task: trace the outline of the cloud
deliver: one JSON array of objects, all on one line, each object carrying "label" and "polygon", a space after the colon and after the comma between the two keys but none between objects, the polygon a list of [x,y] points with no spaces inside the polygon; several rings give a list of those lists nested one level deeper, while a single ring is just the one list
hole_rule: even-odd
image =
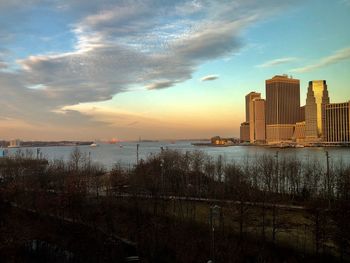
[{"label": "cloud", "polygon": [[325,57],[321,59],[317,62],[313,64],[298,68],[297,68],[290,70],[290,72],[299,73],[304,73],[309,72],[331,65],[338,63],[342,61],[350,59],[350,48],[346,48],[337,51],[332,55]]},{"label": "cloud", "polygon": [[153,90],[162,89],[170,87],[174,85],[174,82],[172,81],[163,81],[161,82],[156,82],[148,85],[145,87],[149,90]]},{"label": "cloud", "polygon": [[[109,100],[114,94],[127,91],[129,86],[142,86],[152,90],[168,88],[191,78],[192,74],[201,63],[237,52],[243,46],[240,36],[241,31],[251,24],[259,20],[265,15],[259,6],[250,9],[251,3],[247,4],[243,1],[238,1],[239,5],[235,4],[227,5],[204,1],[182,1],[178,4],[171,2],[162,2],[161,6],[156,0],[128,2],[121,1],[117,4],[102,5],[96,12],[85,16],[73,25],[72,30],[77,37],[75,51],[57,54],[31,56],[17,62],[23,67],[23,74],[28,82],[28,86],[42,85],[64,105],[71,105],[84,102]],[[181,12],[181,6],[192,5],[196,7],[191,13]],[[244,16],[230,13],[230,9],[238,11],[236,9],[248,10]],[[165,24],[165,17],[170,17]],[[69,9],[69,5],[64,8]]]},{"label": "cloud", "polygon": [[9,68],[8,67],[7,63],[4,62],[0,60],[0,70],[3,69]]},{"label": "cloud", "polygon": [[139,121],[134,121],[132,122],[131,122],[127,125],[130,126],[134,126],[140,123]]},{"label": "cloud", "polygon": [[217,79],[220,77],[217,75],[208,75],[206,76],[205,76],[200,79],[202,82],[207,81],[212,81]]},{"label": "cloud", "polygon": [[257,67],[262,68],[267,68],[277,66],[282,64],[286,64],[297,60],[297,58],[293,57],[288,57],[284,58],[280,58],[271,60],[259,65],[257,65]]},{"label": "cloud", "polygon": [[[107,127],[109,122],[99,122],[78,110],[72,111],[63,111],[65,107],[84,103],[110,100],[114,96],[135,87],[142,87],[149,90],[155,90],[169,88],[192,78],[192,74],[203,63],[237,53],[245,44],[240,35],[247,27],[264,19],[286,5],[276,0],[268,0],[261,4],[256,1],[239,0],[235,1],[183,0],[178,1],[146,0],[114,1],[110,0],[92,1],[80,0],[64,1],[30,0],[23,4],[20,0],[10,1],[0,0],[0,22],[7,20],[5,26],[1,27],[0,42],[5,43],[6,54],[13,54],[20,48],[23,54],[30,53],[21,37],[27,36],[27,29],[32,20],[41,18],[30,12],[48,10],[61,23],[66,22],[65,30],[69,27],[71,35],[54,33],[64,37],[73,36],[63,50],[69,51],[58,51],[49,50],[40,54],[32,54],[15,61],[9,61],[9,57],[5,59],[10,68],[14,68],[14,62],[20,67],[16,72],[8,73],[0,71],[0,77],[2,114],[15,119],[28,120],[36,127],[49,124],[55,127],[81,126],[87,128],[96,125]],[[10,43],[20,39],[12,51]],[[40,35],[45,39],[53,35]]]},{"label": "cloud", "polygon": [[[85,17],[73,25],[73,31],[77,38],[75,51],[57,54],[31,56],[18,61],[23,70],[22,74],[28,82],[28,86],[44,85],[49,93],[55,97],[57,102],[55,106],[72,105],[83,102],[108,100],[114,95],[121,92],[127,91],[129,86],[143,86],[150,90],[164,89],[191,78],[192,73],[200,63],[227,55],[238,50],[242,46],[240,39],[240,31],[258,19],[252,9],[249,15],[244,17],[223,15],[214,18],[211,10],[215,6],[216,13],[226,13],[228,6],[224,9],[218,4],[207,4],[205,9],[198,7],[194,13],[199,12],[203,18],[190,20],[192,14],[182,14],[183,18],[177,18],[180,12],[172,15],[171,10],[176,4],[170,3],[159,5],[157,1],[151,1],[139,2],[137,6],[131,1],[121,3]],[[164,25],[163,19],[165,15],[176,16]],[[181,5],[187,5],[185,0]]]}]

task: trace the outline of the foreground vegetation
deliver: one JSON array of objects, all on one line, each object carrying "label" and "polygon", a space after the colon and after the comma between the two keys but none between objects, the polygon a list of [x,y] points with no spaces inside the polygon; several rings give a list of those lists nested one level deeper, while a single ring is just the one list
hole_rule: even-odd
[{"label": "foreground vegetation", "polygon": [[[1,196],[2,204],[16,204],[17,209],[29,209],[41,217],[54,216],[62,220],[67,219],[78,224],[86,224],[93,229],[97,228],[135,243],[143,262],[205,262],[211,258],[218,262],[255,262],[310,261],[349,260],[350,228],[348,222],[350,218],[349,192],[350,186],[350,167],[341,162],[322,165],[315,161],[303,162],[297,159],[280,159],[276,156],[263,156],[241,163],[225,163],[221,157],[215,160],[201,152],[190,152],[184,153],[168,150],[140,162],[131,169],[124,169],[117,164],[110,172],[92,162],[77,149],[72,152],[69,162],[34,159],[32,155],[19,154],[13,158],[2,159],[0,163]],[[0,256],[14,247],[14,243],[9,239],[1,238]],[[3,220],[0,229],[3,235],[7,230],[11,220]],[[9,218],[16,212],[2,209],[3,218]]]}]

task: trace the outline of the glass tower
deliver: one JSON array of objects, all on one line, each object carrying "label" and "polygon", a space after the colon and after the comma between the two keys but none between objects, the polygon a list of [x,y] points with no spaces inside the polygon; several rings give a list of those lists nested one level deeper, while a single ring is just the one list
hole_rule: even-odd
[{"label": "glass tower", "polygon": [[309,82],[307,97],[306,102],[305,114],[306,128],[306,139],[317,139],[323,137],[323,129],[324,109],[325,105],[329,104],[330,102],[326,81],[324,80],[315,80]]}]

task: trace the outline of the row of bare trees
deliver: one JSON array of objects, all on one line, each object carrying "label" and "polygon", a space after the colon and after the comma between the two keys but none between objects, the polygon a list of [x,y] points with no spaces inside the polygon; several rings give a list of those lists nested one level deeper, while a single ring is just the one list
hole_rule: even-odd
[{"label": "row of bare trees", "polygon": [[129,175],[127,184],[136,188],[146,190],[154,194],[180,195],[184,196],[189,195],[199,197],[240,200],[242,195],[248,195],[250,191],[255,193],[245,199],[261,198],[257,193],[267,196],[270,201],[273,196],[284,202],[303,203],[317,199],[327,200],[331,202],[338,200],[348,200],[348,190],[350,186],[350,164],[346,164],[341,161],[331,164],[328,168],[317,160],[306,162],[295,157],[275,158],[277,156],[263,155],[238,163],[232,162],[226,163],[221,156],[215,159],[199,151],[182,153],[177,151],[166,150],[159,154],[139,163]]},{"label": "row of bare trees", "polygon": [[[123,209],[130,212],[136,225],[132,236],[138,238],[144,219],[145,212],[155,217],[173,217],[177,220],[207,223],[207,218],[203,218],[203,200],[208,199],[207,204],[219,203],[222,208],[220,228],[226,234],[232,231],[238,233],[241,240],[253,233],[257,234],[263,239],[277,244],[280,240],[296,236],[299,241],[302,232],[303,244],[311,244],[317,254],[328,252],[330,247],[335,247],[336,254],[341,258],[349,258],[350,230],[347,222],[350,218],[349,196],[350,184],[350,165],[342,162],[332,163],[327,167],[315,160],[306,162],[294,157],[288,159],[269,155],[264,155],[246,159],[238,163],[225,161],[221,156],[213,158],[199,151],[185,153],[171,150],[167,150],[141,161],[131,169],[125,169],[119,165],[115,165],[112,170],[108,171],[98,164],[92,163],[88,155],[81,153],[77,147],[71,154],[69,161],[57,160],[49,161],[24,154],[18,154],[14,157],[0,160],[0,183],[2,194],[6,199],[17,201],[32,208],[50,211],[64,217],[71,217],[75,220],[84,220],[97,226],[103,222],[111,232],[116,231],[115,217],[123,218],[116,214],[116,204],[123,204]],[[301,212],[293,212],[293,205],[301,206]],[[138,197],[150,196],[150,201],[145,202]],[[126,205],[122,197],[127,194],[129,198]],[[175,197],[170,201],[164,201],[164,197]],[[201,198],[202,203],[195,202],[193,198]],[[235,201],[228,204],[227,200]]]},{"label": "row of bare trees", "polygon": [[247,157],[245,161],[228,163],[220,156],[216,159],[199,151],[189,152],[184,153],[172,150],[163,151],[159,154],[151,156],[146,160],[141,160],[132,170],[127,170],[116,164],[110,172],[100,165],[91,162],[91,158],[77,148],[72,151],[69,161],[55,160],[49,162],[43,159],[34,158],[29,153],[23,154],[18,153],[12,158],[3,158],[0,163],[0,179],[4,183],[16,182],[17,186],[24,183],[27,188],[34,187],[33,183],[44,189],[51,189],[62,192],[67,180],[78,188],[93,191],[98,195],[101,190],[111,189],[123,191],[130,189],[134,191],[147,192],[153,194],[187,196],[209,198],[241,200],[242,195],[246,195],[245,199],[253,201],[253,199],[261,200],[261,195],[266,196],[270,201],[274,197],[284,202],[303,203],[316,199],[327,200],[331,203],[337,200],[348,200],[350,184],[350,165],[342,162],[331,163],[328,167],[316,160],[306,162],[295,157],[276,158],[276,156],[263,155],[252,158]]}]

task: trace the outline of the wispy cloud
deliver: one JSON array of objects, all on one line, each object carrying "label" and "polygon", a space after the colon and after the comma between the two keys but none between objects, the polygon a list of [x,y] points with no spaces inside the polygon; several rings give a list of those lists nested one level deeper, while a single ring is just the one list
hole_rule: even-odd
[{"label": "wispy cloud", "polygon": [[267,68],[277,66],[282,64],[286,64],[297,60],[297,58],[295,57],[287,57],[283,58],[280,58],[271,60],[259,65],[257,65],[257,67],[262,68]]},{"label": "wispy cloud", "polygon": [[134,126],[140,123],[139,121],[135,121],[128,123],[127,126]]},{"label": "wispy cloud", "polygon": [[0,61],[0,70],[3,69],[9,68],[8,67],[7,63],[6,63],[2,61]]},{"label": "wispy cloud", "polygon": [[350,0],[341,0],[341,3],[346,5],[346,6],[350,7]]},{"label": "wispy cloud", "polygon": [[309,72],[334,64],[338,63],[338,62],[350,59],[350,48],[346,48],[337,51],[332,55],[322,58],[317,62],[313,64],[298,68],[297,68],[290,70],[290,72],[299,73],[304,73]]},{"label": "wispy cloud", "polygon": [[161,82],[157,82],[146,85],[146,89],[149,90],[154,90],[163,89],[173,86],[175,83],[172,81],[159,81]]},{"label": "wispy cloud", "polygon": [[217,79],[220,77],[217,75],[208,75],[206,76],[205,76],[200,79],[202,82],[207,81],[212,81]]}]

